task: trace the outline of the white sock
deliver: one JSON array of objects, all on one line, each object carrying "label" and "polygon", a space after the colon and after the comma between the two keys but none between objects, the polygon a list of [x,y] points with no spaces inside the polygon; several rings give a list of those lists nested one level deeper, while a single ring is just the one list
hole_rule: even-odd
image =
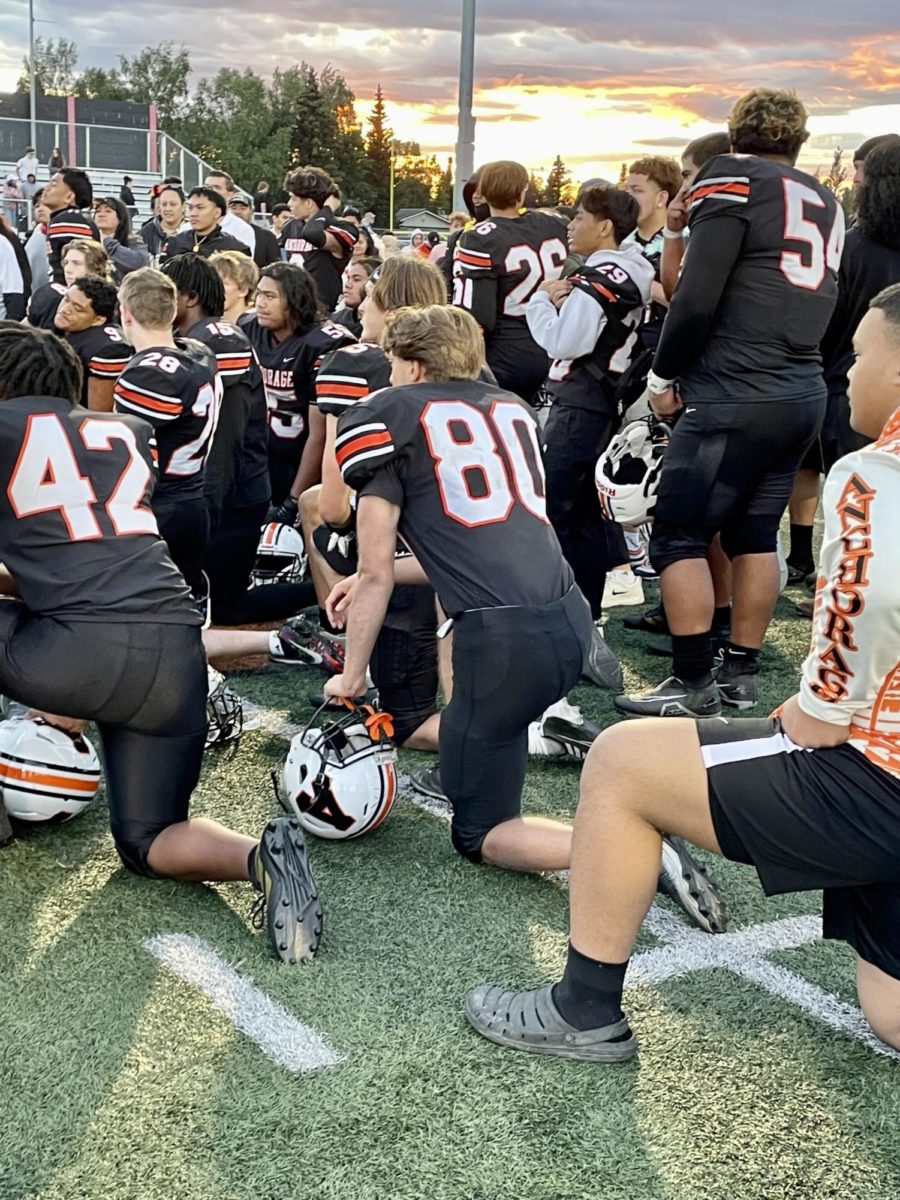
[{"label": "white sock", "polygon": [[531,722],[528,727],[528,754],[539,756],[560,756],[566,753],[565,748],[552,739],[546,738],[541,735],[541,722]]},{"label": "white sock", "polygon": [[281,645],[279,631],[273,630],[268,633],[269,649],[269,654],[277,656],[281,656]]}]

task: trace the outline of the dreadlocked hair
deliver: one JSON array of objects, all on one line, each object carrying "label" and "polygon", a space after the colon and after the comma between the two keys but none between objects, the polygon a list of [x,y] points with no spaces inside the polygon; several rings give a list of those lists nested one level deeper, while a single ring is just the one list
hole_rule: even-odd
[{"label": "dreadlocked hair", "polygon": [[858,198],[856,227],[862,235],[874,242],[892,249],[900,249],[900,136],[893,135],[868,153],[865,159],[865,179]]},{"label": "dreadlocked hair", "polygon": [[81,362],[72,347],[51,332],[9,321],[0,321],[0,402],[19,396],[45,396],[65,399],[74,404],[79,402],[82,392],[83,372]]},{"label": "dreadlocked hair", "polygon": [[165,262],[160,268],[163,274],[169,277],[175,285],[178,292],[183,295],[195,294],[199,305],[207,317],[220,318],[224,312],[225,302],[224,286],[220,274],[205,258],[198,254],[182,253]]},{"label": "dreadlocked hair", "polygon": [[794,161],[809,134],[806,128],[807,113],[805,107],[793,91],[758,88],[750,91],[735,103],[728,118],[728,130],[734,150],[739,153],[763,155],[784,156]]}]

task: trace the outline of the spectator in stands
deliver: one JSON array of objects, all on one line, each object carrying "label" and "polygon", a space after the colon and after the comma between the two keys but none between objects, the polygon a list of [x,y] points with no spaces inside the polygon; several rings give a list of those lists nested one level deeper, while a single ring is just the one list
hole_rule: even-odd
[{"label": "spectator in stands", "polygon": [[291,214],[289,206],[284,203],[279,203],[274,206],[272,210],[272,229],[276,237],[280,239],[284,225],[291,219]]},{"label": "spectator in stands", "polygon": [[60,147],[56,146],[53,151],[48,162],[48,167],[51,172],[59,171],[66,167],[66,163],[65,158]]},{"label": "spectator in stands", "polygon": [[31,271],[27,256],[15,231],[4,219],[0,217],[0,319],[20,321],[24,318],[27,298],[31,290]]},{"label": "spectator in stands", "polygon": [[15,172],[18,180],[23,181],[27,179],[28,175],[32,175],[36,176],[39,169],[39,164],[34,147],[29,146],[25,150],[24,154],[16,163]]},{"label": "spectator in stands", "polygon": [[362,325],[359,314],[359,309],[366,294],[366,286],[374,271],[382,265],[379,257],[363,257],[351,263],[345,271],[341,305],[334,313],[334,321],[348,329],[357,339],[361,337]]},{"label": "spectator in stands", "polygon": [[390,233],[384,233],[380,240],[380,248],[382,260],[386,260],[396,255],[401,253],[397,237]]},{"label": "spectator in stands", "polygon": [[157,260],[163,246],[168,240],[189,229],[185,217],[185,195],[181,187],[175,184],[164,183],[157,188],[154,200],[156,211],[153,217],[140,228],[140,235],[146,244],[152,259]]},{"label": "spectator in stands", "polygon": [[188,194],[188,213],[189,231],[169,238],[160,251],[160,263],[183,252],[195,252],[207,257],[219,250],[234,250],[249,254],[247,243],[223,232],[222,219],[226,214],[226,202],[219,191],[206,186],[193,188]]},{"label": "spectator in stands", "polygon": [[37,327],[52,330],[61,298],[65,291],[76,279],[86,275],[93,275],[109,283],[113,283],[112,266],[108,255],[101,242],[88,239],[72,239],[63,251],[63,279],[61,283],[52,282],[33,291],[27,314],[29,323]]},{"label": "spectator in stands", "polygon": [[424,234],[421,230],[417,229],[413,232],[408,246],[404,248],[403,253],[407,255],[418,254],[426,258],[430,253],[430,248],[426,243]]},{"label": "spectator in stands", "polygon": [[135,197],[131,185],[133,181],[132,178],[126,175],[123,179],[123,183],[120,189],[120,198],[125,205],[131,209],[135,208]]},{"label": "spectator in stands", "polygon": [[49,210],[43,201],[43,189],[39,189],[32,197],[33,224],[25,244],[25,251],[30,265],[32,281],[32,293],[38,289],[49,284],[51,280],[48,256],[48,250],[46,234],[46,226],[50,216]]},{"label": "spectator in stands", "polygon": [[264,214],[268,213],[271,208],[271,201],[269,183],[264,180],[258,183],[256,191],[253,198],[253,207],[255,211]]},{"label": "spectator in stands", "polygon": [[2,189],[3,211],[5,219],[14,230],[17,226],[19,206],[18,202],[22,198],[17,179],[15,174],[9,174]]},{"label": "spectator in stands", "polygon": [[255,256],[255,229],[251,221],[245,220],[236,213],[230,210],[231,201],[236,198],[237,194],[232,177],[225,171],[214,171],[208,173],[204,182],[204,186],[218,192],[226,204],[226,212],[220,223],[223,232],[245,244],[251,255]]},{"label": "spectator in stands", "polygon": [[252,225],[253,211],[249,198],[236,193],[229,202],[230,212],[252,228],[255,244],[252,253],[253,260],[260,269],[272,263],[281,261],[281,253],[277,238],[273,232],[260,226]]},{"label": "spectator in stands", "polygon": [[94,212],[95,220],[102,237],[102,242],[112,262],[115,281],[118,285],[127,273],[150,264],[149,251],[145,242],[133,234],[130,216],[123,201],[108,195],[97,202]]},{"label": "spectator in stands", "polygon": [[894,134],[884,134],[872,137],[863,142],[854,153],[853,158],[854,173],[852,183],[854,189],[857,193],[865,181],[866,169],[865,165],[869,154],[875,149],[898,135]]},{"label": "spectator in stands", "polygon": [[220,251],[210,257],[210,264],[218,271],[223,283],[225,295],[223,318],[229,323],[240,327],[245,321],[254,315],[253,303],[260,272],[255,262],[244,253],[232,251]]},{"label": "spectator in stands", "polygon": [[358,240],[353,249],[351,260],[358,260],[362,258],[376,256],[378,252],[375,241],[370,229],[361,225],[361,211],[354,205],[345,205],[341,215],[341,219],[353,225],[358,232]]},{"label": "spectator in stands", "polygon": [[22,198],[26,200],[33,200],[34,196],[38,189],[36,178],[34,174],[29,174],[24,182],[20,181],[19,186]]},{"label": "spectator in stands", "polygon": [[54,174],[44,189],[43,199],[51,211],[47,232],[50,248],[50,265],[54,282],[59,283],[63,282],[62,253],[68,242],[76,238],[100,241],[100,234],[93,220],[82,211],[92,208],[93,190],[90,180],[84,171],[76,168],[63,168]]}]

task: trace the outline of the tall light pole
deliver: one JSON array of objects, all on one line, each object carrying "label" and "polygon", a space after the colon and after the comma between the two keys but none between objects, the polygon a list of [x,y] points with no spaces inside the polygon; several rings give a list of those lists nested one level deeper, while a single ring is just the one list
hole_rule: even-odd
[{"label": "tall light pole", "polygon": [[34,37],[34,0],[29,0],[29,62],[30,84],[30,136],[35,155],[37,155],[36,104],[36,83]]},{"label": "tall light pole", "polygon": [[453,197],[453,207],[458,210],[464,208],[463,186],[474,170],[474,140],[475,122],[472,110],[473,102],[475,24],[475,0],[463,0],[463,15],[461,36],[459,95],[458,137],[456,149]]}]

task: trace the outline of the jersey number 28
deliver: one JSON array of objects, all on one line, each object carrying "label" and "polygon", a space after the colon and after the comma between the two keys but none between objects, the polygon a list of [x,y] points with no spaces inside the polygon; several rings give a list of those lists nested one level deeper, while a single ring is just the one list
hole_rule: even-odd
[{"label": "jersey number 28", "polygon": [[546,523],[546,495],[544,475],[534,422],[516,403],[496,401],[488,414],[464,401],[432,401],[424,409],[420,418],[433,459],[445,514],[469,528],[507,520],[516,499],[531,514]]}]

